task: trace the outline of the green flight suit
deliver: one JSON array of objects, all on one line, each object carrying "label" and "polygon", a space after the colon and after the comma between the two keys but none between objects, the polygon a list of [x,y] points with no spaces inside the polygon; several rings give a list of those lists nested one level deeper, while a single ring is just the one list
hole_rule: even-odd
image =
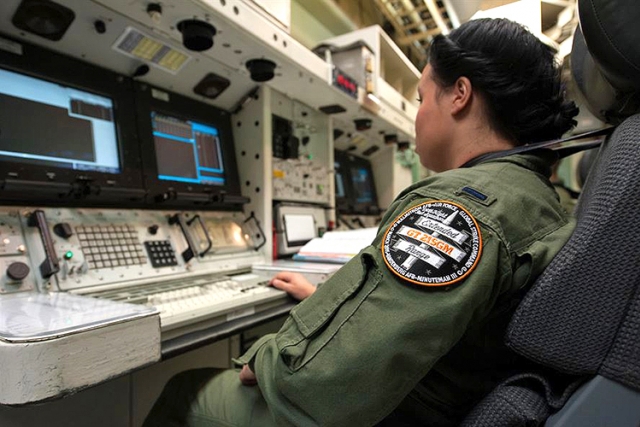
[{"label": "green flight suit", "polygon": [[[182,411],[181,422],[196,426],[331,426],[410,425],[441,426],[456,425],[479,399],[509,375],[524,368],[527,363],[503,346],[503,336],[511,314],[524,292],[569,238],[575,224],[561,206],[548,178],[554,154],[546,153],[513,155],[438,174],[411,186],[394,201],[385,214],[375,241],[337,272],[312,295],[295,307],[279,332],[260,339],[238,362],[249,364],[257,376],[259,387],[240,386],[237,371],[191,371],[174,380],[157,403],[148,425],[174,425],[151,422],[171,412]],[[472,271],[459,282],[445,287],[430,287],[415,285],[397,275],[386,265],[381,247],[386,231],[402,213],[415,206],[434,200],[450,201],[464,208],[477,221],[482,241],[481,253]]]}]

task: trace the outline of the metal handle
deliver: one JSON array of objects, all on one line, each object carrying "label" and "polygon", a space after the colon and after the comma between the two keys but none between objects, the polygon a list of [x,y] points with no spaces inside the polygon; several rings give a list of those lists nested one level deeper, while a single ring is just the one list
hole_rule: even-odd
[{"label": "metal handle", "polygon": [[253,212],[252,212],[250,216],[244,221],[244,224],[249,227],[250,221],[253,221],[254,227],[256,227],[259,233],[259,237],[261,237],[262,241],[259,245],[255,246],[254,245],[254,250],[258,250],[263,246],[265,245],[267,240],[265,234],[262,229],[258,220],[255,216]]},{"label": "metal handle", "polygon": [[45,252],[45,259],[40,266],[41,275],[45,280],[57,273],[60,269],[57,256],[48,226],[48,225],[44,211],[40,210],[35,210],[29,217],[27,222],[30,227],[34,226],[38,228],[43,244]]},{"label": "metal handle", "polygon": [[170,216],[168,221],[170,225],[178,224],[187,242],[187,248],[181,254],[185,263],[189,262],[195,255],[193,248],[195,247],[190,234],[187,229],[187,227],[184,223],[179,213],[174,214],[176,215]]},{"label": "metal handle", "polygon": [[[188,248],[182,252],[182,256],[185,262],[189,262],[197,253],[201,258],[212,248],[213,244],[209,236],[205,226],[199,215],[196,215],[186,222],[179,213],[177,213],[169,218],[169,225],[178,224],[187,242]],[[198,253],[197,246],[194,241],[193,237],[189,231],[189,226],[197,219],[204,232],[204,234],[208,244],[206,248],[202,251]]]},{"label": "metal handle", "polygon": [[197,219],[203,231],[208,244],[206,248],[201,252],[199,254],[200,257],[203,257],[206,253],[210,251],[213,245],[212,240],[211,240],[205,225],[201,218],[199,214],[196,214],[194,217],[187,221],[187,225],[189,225],[189,226]]}]

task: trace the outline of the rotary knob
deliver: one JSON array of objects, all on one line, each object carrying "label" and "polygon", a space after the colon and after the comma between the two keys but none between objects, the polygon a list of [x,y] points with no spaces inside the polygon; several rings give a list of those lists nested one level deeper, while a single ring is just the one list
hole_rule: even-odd
[{"label": "rotary knob", "polygon": [[148,232],[152,235],[156,235],[158,231],[159,227],[157,224],[155,224],[148,227]]},{"label": "rotary knob", "polygon": [[22,262],[13,262],[8,266],[6,273],[9,278],[15,281],[21,281],[27,277],[30,272],[30,269],[28,265]]},{"label": "rotary knob", "polygon": [[55,225],[54,224],[53,230],[55,234],[65,239],[67,239],[73,235],[73,231],[69,223],[59,223]]}]

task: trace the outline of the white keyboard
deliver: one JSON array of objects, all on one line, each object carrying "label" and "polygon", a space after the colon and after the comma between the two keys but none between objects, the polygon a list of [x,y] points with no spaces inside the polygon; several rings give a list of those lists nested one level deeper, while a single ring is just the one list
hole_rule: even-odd
[{"label": "white keyboard", "polygon": [[254,313],[257,305],[278,299],[285,299],[286,293],[269,286],[267,277],[254,274],[245,274],[232,277],[222,276],[213,276],[177,281],[133,289],[121,290],[104,292],[93,295],[102,298],[141,304],[157,308],[160,312],[161,326],[163,331],[175,328],[209,318],[225,316],[225,320],[230,320]]}]

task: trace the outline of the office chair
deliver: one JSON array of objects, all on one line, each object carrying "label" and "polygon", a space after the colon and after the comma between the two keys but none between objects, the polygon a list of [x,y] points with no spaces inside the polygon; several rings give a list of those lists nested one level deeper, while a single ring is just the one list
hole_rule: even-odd
[{"label": "office chair", "polygon": [[637,224],[640,213],[640,113],[640,5],[637,0],[578,0],[580,27],[576,32],[571,57],[573,77],[588,102],[591,111],[604,121],[618,127],[601,146],[583,189],[576,211],[577,225],[572,237],[530,289],[511,320],[505,339],[511,349],[535,362],[540,368],[510,378],[495,389],[475,407],[462,423],[464,427],[548,426],[552,427],[581,426],[636,427],[640,424],[640,228]]}]

